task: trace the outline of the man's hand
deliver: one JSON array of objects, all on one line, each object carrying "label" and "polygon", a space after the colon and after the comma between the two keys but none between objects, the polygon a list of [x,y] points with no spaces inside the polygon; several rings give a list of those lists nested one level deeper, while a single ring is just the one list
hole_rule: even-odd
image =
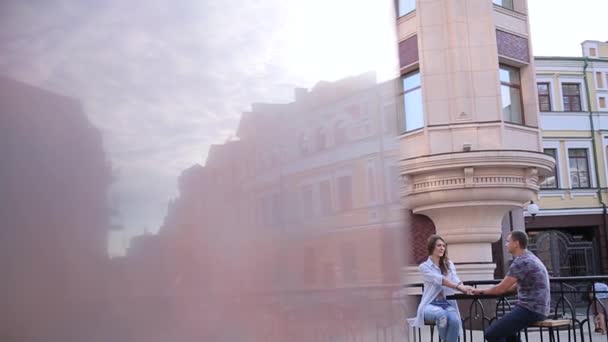
[{"label": "man's hand", "polygon": [[475,289],[471,286],[467,285],[461,285],[459,288],[460,291],[468,295],[472,295],[472,291]]},{"label": "man's hand", "polygon": [[483,289],[475,288],[473,288],[471,292],[472,295],[482,295],[483,293]]}]

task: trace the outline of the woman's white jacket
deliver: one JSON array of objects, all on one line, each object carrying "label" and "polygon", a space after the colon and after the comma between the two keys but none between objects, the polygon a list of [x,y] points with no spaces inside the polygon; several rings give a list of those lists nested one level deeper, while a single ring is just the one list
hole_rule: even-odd
[{"label": "woman's white jacket", "polygon": [[[417,310],[417,316],[412,326],[419,327],[424,326],[424,310],[425,306],[430,304],[442,290],[445,297],[456,293],[453,289],[443,286],[443,276],[439,267],[433,263],[430,256],[426,261],[419,265],[419,270],[422,276],[424,288],[420,304]],[[459,284],[461,282],[456,273],[456,269],[450,260],[448,267],[448,273],[445,277],[455,284]],[[449,300],[450,304],[455,307],[460,321],[461,319],[456,300]]]}]

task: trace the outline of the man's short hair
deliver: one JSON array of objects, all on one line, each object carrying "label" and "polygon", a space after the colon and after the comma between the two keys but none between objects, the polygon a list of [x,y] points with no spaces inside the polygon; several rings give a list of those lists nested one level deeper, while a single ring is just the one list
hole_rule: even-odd
[{"label": "man's short hair", "polygon": [[520,242],[519,243],[520,248],[525,249],[527,248],[528,241],[528,237],[526,233],[523,231],[513,231],[510,233],[511,239],[511,240],[516,241]]}]

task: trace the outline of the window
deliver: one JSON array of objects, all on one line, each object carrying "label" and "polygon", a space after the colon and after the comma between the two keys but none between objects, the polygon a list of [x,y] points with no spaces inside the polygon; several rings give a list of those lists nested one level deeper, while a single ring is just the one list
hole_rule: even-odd
[{"label": "window", "polygon": [[398,16],[400,17],[409,13],[415,10],[416,6],[416,0],[398,0]]},{"label": "window", "polygon": [[298,202],[298,193],[295,191],[289,191],[284,194],[284,199],[286,203],[283,207],[284,215],[286,223],[293,223],[297,222],[298,218],[299,203]]},{"label": "window", "polygon": [[322,280],[323,282],[323,286],[328,287],[335,287],[336,283],[335,268],[334,264],[331,262],[327,262],[323,263],[323,276]]},{"label": "window", "polygon": [[606,106],[606,98],[604,97],[600,97],[599,100],[599,106],[600,108],[604,108],[605,110]]},{"label": "window", "polygon": [[316,137],[317,151],[322,151],[326,149],[327,147],[327,137],[324,129],[322,128],[318,128],[316,132]]},{"label": "window", "polygon": [[320,185],[321,208],[321,213],[324,215],[330,215],[332,212],[332,204],[331,189],[331,185],[330,181],[326,180],[321,182]]},{"label": "window", "polygon": [[590,56],[591,56],[595,57],[596,55],[596,48],[590,48],[589,51]]},{"label": "window", "polygon": [[[559,188],[557,172],[559,165],[556,165],[551,175],[545,176],[542,180],[541,178],[540,188],[543,189],[555,189]],[[551,156],[557,161],[557,149],[553,148],[545,148],[544,153]]]},{"label": "window", "polygon": [[570,176],[571,188],[590,188],[589,170],[588,155],[586,148],[574,148],[568,150]]},{"label": "window", "polygon": [[564,104],[564,111],[578,112],[582,111],[580,97],[580,84],[576,83],[562,83],[562,89]]},{"label": "window", "polygon": [[596,72],[596,76],[597,86],[599,88],[604,88],[603,75],[601,72]]},{"label": "window", "polygon": [[503,120],[509,122],[521,124],[524,124],[523,115],[523,110],[521,92],[521,87],[519,70],[516,68],[504,65],[500,65],[499,73],[501,84],[501,92],[503,116]]},{"label": "window", "polygon": [[402,77],[403,95],[405,118],[404,129],[406,132],[418,129],[424,127],[424,119],[422,102],[421,81],[419,71],[415,71],[405,75]]},{"label": "window", "polygon": [[305,249],[304,258],[304,268],[303,266],[304,274],[304,283],[308,285],[314,284],[316,281],[316,254],[314,249],[309,247]]},{"label": "window", "polygon": [[342,262],[343,276],[343,281],[346,283],[354,283],[358,281],[357,271],[356,250],[352,244],[347,243],[343,243],[340,249]]},{"label": "window", "polygon": [[346,129],[344,122],[340,120],[340,121],[336,122],[334,126],[334,133],[335,145],[339,145],[343,144],[347,142],[347,138]]},{"label": "window", "polygon": [[282,223],[282,212],[281,204],[282,202],[278,193],[276,193],[272,195],[272,200],[271,211],[272,223],[276,225]]},{"label": "window", "polygon": [[550,87],[550,83],[538,83],[537,86],[538,90],[539,110],[542,112],[546,112],[551,111],[551,106]]},{"label": "window", "polygon": [[368,188],[369,202],[373,204],[376,200],[376,189],[375,174],[375,170],[373,160],[369,161],[368,160],[367,173],[367,182]]},{"label": "window", "polygon": [[493,3],[502,7],[504,7],[512,10],[514,9],[513,0],[493,0]]},{"label": "window", "polygon": [[338,194],[340,205],[341,210],[349,210],[353,208],[352,199],[352,178],[349,174],[348,176],[343,176],[338,178]]},{"label": "window", "polygon": [[304,220],[309,219],[313,214],[313,189],[311,185],[304,185],[301,189],[301,199],[302,217]]},{"label": "window", "polygon": [[308,154],[311,152],[310,143],[308,136],[305,134],[301,134],[299,138],[299,142],[300,152],[303,156]]}]

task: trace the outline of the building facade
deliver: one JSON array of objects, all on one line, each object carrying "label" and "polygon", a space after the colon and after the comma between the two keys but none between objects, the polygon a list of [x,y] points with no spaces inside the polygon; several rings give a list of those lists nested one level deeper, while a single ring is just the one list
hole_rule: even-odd
[{"label": "building facade", "polygon": [[545,153],[554,157],[558,164],[551,175],[541,180],[541,190],[537,197],[540,211],[535,217],[527,216],[526,229],[532,237],[532,247],[542,258],[553,276],[571,276],[595,274],[604,274],[608,271],[606,205],[607,170],[608,124],[608,42],[586,41],[582,44],[582,57],[536,57],[538,97],[543,135],[543,148]]},{"label": "building facade", "polygon": [[438,233],[450,243],[450,256],[455,262],[463,279],[493,279],[496,266],[491,245],[502,237],[504,216],[513,210],[520,209],[533,199],[539,187],[538,178],[553,169],[554,159],[543,154],[539,123],[534,61],[532,55],[526,0],[501,1],[475,0],[463,4],[455,1],[406,1],[398,1],[399,16],[397,22],[402,83],[402,119],[399,125],[399,168],[405,182],[404,196],[407,208],[432,220]]}]

